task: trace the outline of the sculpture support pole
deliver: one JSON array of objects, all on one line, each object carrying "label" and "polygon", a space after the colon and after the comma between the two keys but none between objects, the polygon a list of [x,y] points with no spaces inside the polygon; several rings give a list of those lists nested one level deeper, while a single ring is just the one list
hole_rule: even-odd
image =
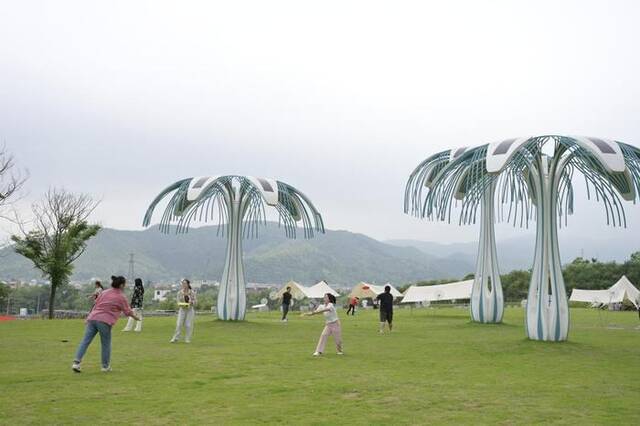
[{"label": "sculpture support pole", "polygon": [[537,170],[532,171],[535,190],[536,218],[537,216],[535,254],[527,303],[525,325],[528,338],[533,340],[556,341],[567,341],[569,326],[569,311],[559,252],[557,229],[557,192],[560,175],[565,160],[553,158],[551,167],[547,168],[546,161],[538,159]]},{"label": "sculpture support pole", "polygon": [[222,320],[244,320],[246,311],[246,295],[245,282],[243,270],[242,251],[242,208],[241,197],[233,195],[229,198],[228,207],[227,242],[226,261],[222,278],[219,289],[217,304],[217,310],[218,318]]},{"label": "sculpture support pole", "polygon": [[481,202],[481,223],[475,275],[472,290],[470,306],[472,321],[483,323],[502,323],[504,308],[504,302],[497,258],[494,227],[494,201],[495,183],[492,183],[484,192]]}]

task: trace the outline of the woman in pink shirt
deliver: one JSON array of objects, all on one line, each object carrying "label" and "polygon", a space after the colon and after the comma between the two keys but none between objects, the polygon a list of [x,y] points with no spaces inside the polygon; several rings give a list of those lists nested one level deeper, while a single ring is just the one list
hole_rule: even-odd
[{"label": "woman in pink shirt", "polygon": [[83,357],[96,334],[100,333],[101,345],[102,371],[107,372],[111,371],[110,363],[111,349],[111,332],[112,326],[116,323],[121,312],[139,321],[139,319],[130,307],[125,296],[123,291],[126,284],[125,278],[121,276],[112,276],[112,288],[101,292],[96,299],[95,305],[87,318],[86,323],[85,335],[77,350],[72,367],[73,372],[81,372],[80,364]]}]

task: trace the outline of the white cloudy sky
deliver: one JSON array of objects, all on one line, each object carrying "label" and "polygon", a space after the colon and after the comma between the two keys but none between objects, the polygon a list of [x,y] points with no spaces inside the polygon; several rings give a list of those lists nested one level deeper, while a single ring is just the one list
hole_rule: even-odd
[{"label": "white cloudy sky", "polygon": [[[465,241],[475,239],[475,229],[423,223],[402,213],[403,186],[409,173],[422,158],[445,148],[492,141],[524,134],[584,134],[613,138],[640,146],[640,58],[638,54],[640,1],[544,1],[336,2],[268,1],[142,2],[40,1],[0,2],[0,139],[30,173],[25,202],[36,199],[51,185],[93,194],[103,199],[94,219],[109,227],[138,229],[147,204],[166,184],[186,176],[230,173],[274,177],[292,184],[308,194],[323,213],[328,228],[353,230],[379,238],[413,238],[440,241]],[[589,231],[603,238],[610,235],[604,223],[604,214],[596,205],[581,201],[567,233]],[[640,229],[640,207],[628,206],[629,232]],[[503,226],[498,234],[507,236],[520,231]]]}]

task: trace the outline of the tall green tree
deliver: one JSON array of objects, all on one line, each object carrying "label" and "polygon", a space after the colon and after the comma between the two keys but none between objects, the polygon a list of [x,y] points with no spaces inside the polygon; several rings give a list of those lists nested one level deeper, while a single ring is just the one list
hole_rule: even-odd
[{"label": "tall green tree", "polygon": [[33,216],[33,229],[27,231],[22,229],[21,235],[13,235],[14,248],[16,252],[31,260],[36,268],[40,270],[50,281],[49,307],[49,318],[53,318],[56,292],[58,288],[68,283],[70,277],[73,271],[73,262],[83,254],[86,248],[87,241],[98,233],[102,227],[96,224],[89,224],[87,220],[89,216],[98,204],[89,195],[69,193],[63,189],[50,189],[42,201],[32,206]]},{"label": "tall green tree", "polygon": [[0,313],[1,315],[3,309],[6,309],[6,304],[8,300],[10,293],[10,288],[2,282],[0,282]]}]

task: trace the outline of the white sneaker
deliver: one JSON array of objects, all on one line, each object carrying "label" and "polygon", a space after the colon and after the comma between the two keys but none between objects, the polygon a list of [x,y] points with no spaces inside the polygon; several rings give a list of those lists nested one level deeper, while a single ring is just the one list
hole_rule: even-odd
[{"label": "white sneaker", "polygon": [[186,342],[187,344],[192,342],[189,340],[185,340],[185,344]]},{"label": "white sneaker", "polygon": [[177,341],[177,339],[173,338],[170,340],[170,343],[176,343]]},{"label": "white sneaker", "polygon": [[80,363],[74,362],[73,362],[72,366],[72,370],[77,373],[81,373],[81,368]]},{"label": "white sneaker", "polygon": [[323,354],[319,352],[315,352],[311,355],[315,356],[319,356]]},{"label": "white sneaker", "polygon": [[109,366],[107,367],[103,367],[102,366],[101,371],[106,373],[107,372],[111,372],[112,370],[113,369]]},{"label": "white sneaker", "polygon": [[345,354],[341,351],[337,352],[337,355],[343,355]]}]

